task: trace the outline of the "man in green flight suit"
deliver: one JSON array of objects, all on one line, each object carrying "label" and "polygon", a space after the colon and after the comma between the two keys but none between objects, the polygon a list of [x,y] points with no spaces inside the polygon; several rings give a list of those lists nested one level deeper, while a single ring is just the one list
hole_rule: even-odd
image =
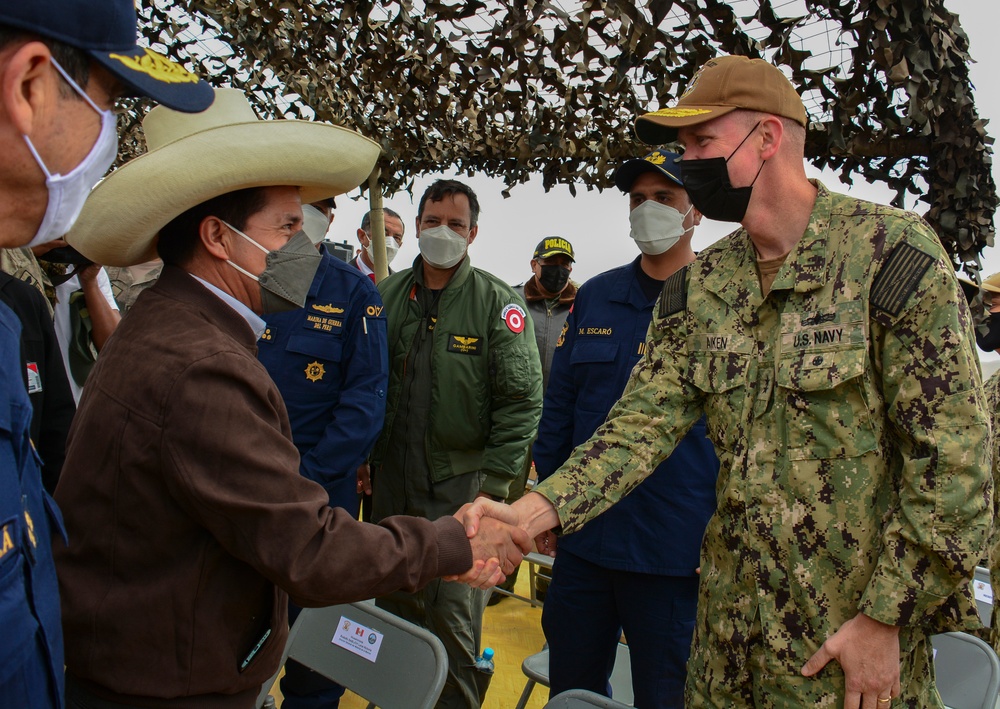
[{"label": "man in green flight suit", "polygon": [[[440,180],[432,184],[420,199],[416,221],[419,254],[411,268],[395,273],[378,284],[387,317],[390,371],[385,423],[370,457],[373,480],[372,521],[403,513],[434,520],[453,513],[479,496],[503,501],[512,480],[519,474],[541,414],[542,373],[532,325],[520,296],[498,278],[471,265],[467,250],[478,234],[479,201],[471,188],[455,180]],[[482,698],[474,661],[480,650],[484,592],[439,578],[417,593],[398,593],[377,600],[380,606],[435,633],[442,640],[449,657],[448,677],[437,707],[479,709]],[[507,564],[501,569],[508,575],[515,568]]]},{"label": "man in green flight suit", "polygon": [[508,509],[478,501],[464,516],[471,531],[480,515],[507,516],[533,535],[557,525],[569,533],[613,504],[650,474],[703,413],[721,462],[717,508],[702,543],[699,609],[685,695],[689,707],[878,707],[942,707],[933,682],[930,633],[979,625],[968,582],[984,550],[992,515],[987,416],[971,318],[949,258],[932,230],[917,215],[836,194],[805,174],[803,162],[807,117],[801,99],[780,70],[764,61],[730,55],[707,61],[676,105],[638,118],[636,132],[645,143],[683,143],[682,179],[695,207],[708,219],[739,222],[743,227],[701,252],[695,262],[666,281],[647,336],[649,348],[608,419],[557,473]]}]

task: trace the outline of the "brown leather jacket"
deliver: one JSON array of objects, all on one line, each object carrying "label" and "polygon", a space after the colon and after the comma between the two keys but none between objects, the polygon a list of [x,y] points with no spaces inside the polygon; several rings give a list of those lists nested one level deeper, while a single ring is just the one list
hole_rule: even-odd
[{"label": "brown leather jacket", "polygon": [[359,523],[342,510],[329,509],[324,489],[301,476],[281,395],[257,360],[253,332],[237,312],[183,271],[168,266],[110,339],[90,377],[71,433],[64,470],[56,495],[64,512],[71,545],[55,544],[65,631],[67,672],[93,692],[112,701],[145,706],[251,707],[259,687],[277,668],[287,632],[287,592],[301,606],[319,606],[368,598],[401,588],[413,591],[439,575],[462,573],[472,565],[471,550],[461,525],[451,517],[435,522],[394,516],[378,526]]}]

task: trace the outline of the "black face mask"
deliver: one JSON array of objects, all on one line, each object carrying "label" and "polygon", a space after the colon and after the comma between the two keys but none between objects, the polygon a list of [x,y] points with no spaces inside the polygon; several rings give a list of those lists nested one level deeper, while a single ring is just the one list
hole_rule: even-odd
[{"label": "black face mask", "polygon": [[986,334],[981,333],[978,326],[975,329],[976,340],[979,348],[985,352],[993,352],[1000,348],[1000,313],[990,313],[989,317],[985,324],[988,328]]},{"label": "black face mask", "polygon": [[[744,218],[751,196],[753,183],[749,186],[738,188],[732,187],[728,173],[727,163],[759,126],[759,121],[727,158],[712,158],[680,161],[681,173],[684,188],[695,208],[707,218],[718,221],[739,222]],[[759,175],[764,163],[763,162],[754,179],[754,184]]]},{"label": "black face mask", "polygon": [[546,292],[559,295],[566,286],[569,280],[570,270],[564,266],[556,265],[540,265],[541,274],[538,278],[539,283]]}]

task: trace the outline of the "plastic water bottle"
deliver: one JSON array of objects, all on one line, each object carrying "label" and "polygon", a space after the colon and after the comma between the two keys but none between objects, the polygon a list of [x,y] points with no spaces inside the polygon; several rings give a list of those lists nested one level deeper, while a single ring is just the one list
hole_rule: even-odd
[{"label": "plastic water bottle", "polygon": [[480,703],[484,702],[487,691],[495,670],[494,655],[494,650],[488,647],[483,649],[482,654],[475,659],[475,667],[477,671],[476,678],[477,686],[480,699]]}]

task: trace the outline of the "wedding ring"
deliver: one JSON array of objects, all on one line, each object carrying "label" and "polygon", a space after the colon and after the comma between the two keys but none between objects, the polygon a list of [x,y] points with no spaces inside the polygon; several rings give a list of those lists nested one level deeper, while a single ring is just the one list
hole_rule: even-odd
[{"label": "wedding ring", "polygon": [[892,700],[891,696],[887,698],[878,698],[877,702],[882,703],[887,703],[892,701]]}]

